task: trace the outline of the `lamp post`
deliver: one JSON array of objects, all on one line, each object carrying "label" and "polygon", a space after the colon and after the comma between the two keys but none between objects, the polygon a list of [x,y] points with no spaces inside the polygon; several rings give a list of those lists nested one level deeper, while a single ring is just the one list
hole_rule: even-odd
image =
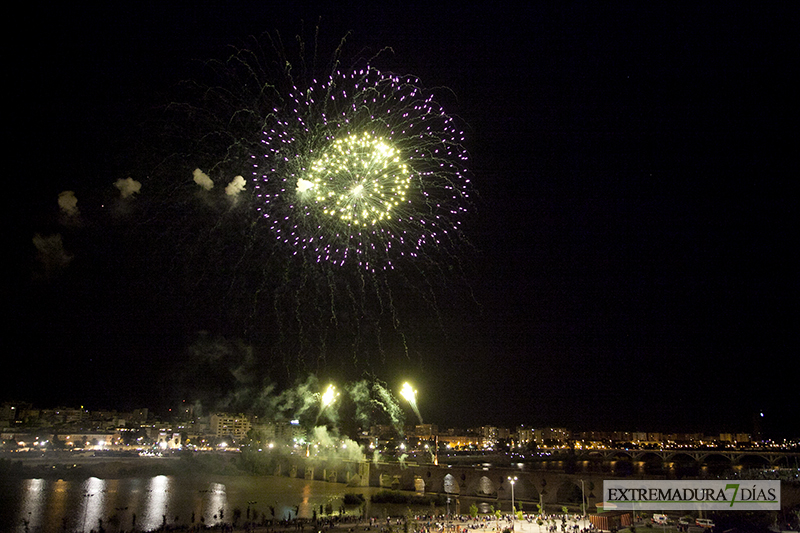
[{"label": "lamp post", "polygon": [[514,487],[517,477],[516,476],[512,477],[507,477],[511,485],[511,490],[512,498],[511,496],[512,510],[512,530],[516,529],[515,528],[515,521],[516,515],[514,503]]},{"label": "lamp post", "polygon": [[582,497],[582,517],[585,518],[586,516],[586,507],[585,488],[584,481],[585,480],[581,479]]}]

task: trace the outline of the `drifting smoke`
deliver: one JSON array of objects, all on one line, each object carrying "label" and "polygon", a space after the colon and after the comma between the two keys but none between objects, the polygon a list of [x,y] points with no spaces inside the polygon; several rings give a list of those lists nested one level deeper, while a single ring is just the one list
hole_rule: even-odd
[{"label": "drifting smoke", "polygon": [[33,238],[33,243],[37,251],[37,258],[41,267],[41,272],[37,276],[45,279],[49,279],[59,274],[63,269],[67,267],[73,258],[64,249],[61,234],[56,234],[47,236],[43,236],[37,233]]},{"label": "drifting smoke", "polygon": [[120,179],[115,182],[114,185],[120,192],[122,198],[128,198],[141,191],[141,183],[129,177],[130,178]]},{"label": "drifting smoke", "polygon": [[275,397],[272,403],[272,412],[280,414],[283,419],[298,419],[303,420],[309,418],[312,414],[315,419],[320,405],[319,383],[315,375],[309,375],[304,382],[284,391]]},{"label": "drifting smoke", "polygon": [[355,420],[363,425],[368,425],[375,417],[375,413],[380,413],[388,418],[388,422],[399,434],[403,434],[404,414],[394,395],[379,380],[363,380],[349,384],[345,388],[355,405]]},{"label": "drifting smoke", "polygon": [[77,199],[74,192],[68,190],[60,193],[58,197],[58,204],[60,208],[63,213],[69,216],[76,216],[79,212],[77,206]]},{"label": "drifting smoke", "polygon": [[214,183],[208,175],[203,172],[197,167],[193,172],[193,178],[194,182],[198,184],[202,188],[207,191],[211,190],[214,186]]},{"label": "drifting smoke", "polygon": [[331,434],[327,428],[323,426],[316,426],[311,433],[310,437],[312,442],[318,444],[322,451],[319,456],[323,458],[330,459],[336,458],[351,461],[361,461],[365,460],[365,456],[359,444],[347,437],[341,437],[335,434]]},{"label": "drifting smoke", "polygon": [[[256,415],[261,419],[283,424],[296,419],[314,441],[328,444],[345,439],[338,434],[351,434],[358,429],[377,424],[390,425],[400,435],[404,434],[404,412],[398,401],[384,383],[372,378],[344,384],[341,389],[321,382],[313,373],[285,388],[277,386],[268,370],[252,347],[240,342],[215,337],[201,332],[188,353],[189,359],[182,364],[176,392],[188,402],[194,403],[194,412],[212,413],[221,411]],[[346,443],[349,454],[361,453],[357,443]]]},{"label": "drifting smoke", "polygon": [[225,191],[226,195],[227,195],[233,199],[237,199],[236,198],[240,192],[244,191],[246,183],[244,179],[241,175],[238,175],[226,186]]}]

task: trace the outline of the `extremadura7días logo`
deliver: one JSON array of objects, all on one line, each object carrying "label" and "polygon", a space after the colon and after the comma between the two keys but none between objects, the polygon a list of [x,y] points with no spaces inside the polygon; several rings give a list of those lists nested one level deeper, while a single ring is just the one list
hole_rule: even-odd
[{"label": "extremadura7d\u00edas logo", "polygon": [[780,480],[702,480],[680,481],[648,480],[603,480],[603,506],[605,510],[694,510],[780,510]]}]

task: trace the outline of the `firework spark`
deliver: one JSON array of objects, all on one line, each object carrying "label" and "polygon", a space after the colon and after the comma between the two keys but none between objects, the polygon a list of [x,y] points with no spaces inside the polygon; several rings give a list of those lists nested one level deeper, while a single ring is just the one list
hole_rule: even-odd
[{"label": "firework spark", "polygon": [[330,384],[327,388],[325,392],[320,396],[320,408],[315,421],[315,426],[319,420],[322,415],[330,405],[334,403],[339,396],[339,393],[334,385]]},{"label": "firework spark", "polygon": [[417,416],[420,424],[424,424],[417,405],[416,398],[417,392],[408,382],[404,383],[400,392],[401,396],[408,402]]}]

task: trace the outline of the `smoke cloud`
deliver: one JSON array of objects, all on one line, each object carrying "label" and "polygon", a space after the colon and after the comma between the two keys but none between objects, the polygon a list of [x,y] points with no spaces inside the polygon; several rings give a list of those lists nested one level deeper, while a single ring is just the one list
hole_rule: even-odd
[{"label": "smoke cloud", "polygon": [[58,204],[63,213],[69,216],[76,216],[79,212],[77,206],[77,199],[75,195],[74,191],[64,191],[59,194],[58,199]]},{"label": "smoke cloud", "polygon": [[61,234],[56,234],[47,236],[43,236],[37,233],[32,240],[34,245],[37,250],[37,258],[41,267],[41,276],[47,279],[54,277],[67,267],[73,258],[73,256],[67,254],[64,248]]},{"label": "smoke cloud", "polygon": [[141,183],[129,177],[130,178],[120,179],[115,182],[114,185],[120,192],[122,198],[127,198],[141,191]]},{"label": "smoke cloud", "polygon": [[357,460],[364,460],[364,449],[354,440],[356,432],[374,425],[389,425],[400,435],[404,434],[405,411],[386,384],[372,377],[341,385],[342,396],[330,402],[323,402],[324,393],[329,385],[312,373],[288,386],[278,386],[267,359],[254,348],[241,342],[213,336],[202,331],[188,351],[189,358],[181,366],[176,388],[181,397],[194,404],[194,413],[230,412],[256,415],[262,420],[286,425],[295,420],[304,431],[306,446],[319,455]]},{"label": "smoke cloud", "polygon": [[225,190],[225,194],[235,199],[241,191],[242,192],[245,188],[245,179],[240,175],[236,175],[233,179],[226,187]]},{"label": "smoke cloud", "polygon": [[197,167],[193,172],[193,178],[194,182],[198,184],[202,188],[207,191],[211,190],[214,186],[214,183],[208,175],[203,172]]}]

